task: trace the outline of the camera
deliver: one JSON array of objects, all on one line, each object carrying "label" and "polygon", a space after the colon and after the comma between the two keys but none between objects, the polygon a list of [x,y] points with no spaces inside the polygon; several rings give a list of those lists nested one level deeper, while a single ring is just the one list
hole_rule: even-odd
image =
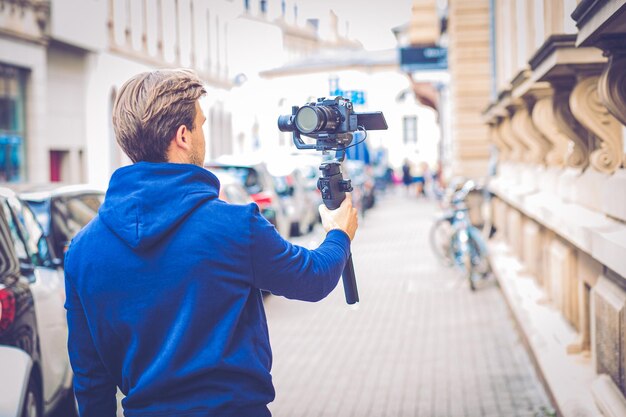
[{"label": "camera", "polygon": [[[363,131],[366,135],[368,130],[387,130],[387,124],[382,112],[367,112],[359,113],[355,112],[351,101],[340,96],[329,98],[323,97],[314,102],[308,103],[301,107],[296,106],[292,107],[292,114],[279,116],[278,121],[279,130],[285,132],[293,132],[294,143],[298,149],[314,149],[323,151],[332,150],[340,150],[349,146],[353,140],[355,131]],[[301,135],[316,139],[316,145],[308,145],[301,139]]]},{"label": "camera", "polygon": [[[330,98],[318,98],[316,102],[308,103],[301,107],[293,106],[291,115],[281,115],[278,119],[278,127],[281,132],[293,132],[293,142],[298,149],[315,149],[322,152],[335,151],[335,158],[322,162],[319,168],[321,172],[317,185],[324,203],[328,209],[333,210],[339,208],[345,197],[345,193],[353,191],[351,180],[342,178],[341,163],[345,157],[345,149],[358,144],[366,139],[368,130],[387,130],[387,123],[381,111],[375,112],[359,113],[355,112],[351,101],[340,96]],[[347,304],[354,304],[358,302],[359,298],[352,258],[350,254],[342,275]],[[364,135],[360,142],[352,144],[356,131],[362,131]],[[301,135],[316,139],[315,144],[307,144],[302,140]]]}]

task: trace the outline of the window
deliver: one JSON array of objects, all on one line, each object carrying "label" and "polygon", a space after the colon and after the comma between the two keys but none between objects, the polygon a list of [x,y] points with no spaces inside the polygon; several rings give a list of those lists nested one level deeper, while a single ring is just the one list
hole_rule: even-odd
[{"label": "window", "polygon": [[51,266],[51,256],[47,242],[42,230],[33,213],[28,207],[15,198],[8,198],[8,203],[17,220],[17,227],[25,245],[27,254],[33,265],[38,266]]},{"label": "window", "polygon": [[[18,273],[18,262],[16,258],[15,249],[13,242],[11,231],[6,221],[4,210],[0,209],[0,283],[8,276],[16,276]],[[0,204],[5,205],[1,201]]]},{"label": "window", "polygon": [[405,116],[403,119],[403,132],[404,144],[417,144],[417,116]]},{"label": "window", "polygon": [[0,64],[0,181],[16,182],[24,179],[24,131],[25,121],[24,102],[25,72],[16,68]]},{"label": "window", "polygon": [[24,262],[28,262],[29,258],[24,243],[21,239],[18,228],[17,224],[6,202],[7,201],[0,203],[4,216],[7,221],[9,228],[14,249],[19,260]]},{"label": "window", "polygon": [[61,257],[65,251],[71,240],[80,230],[96,216],[98,210],[104,199],[104,194],[83,194],[75,196],[54,198],[51,203],[52,231],[54,249],[56,256]]}]

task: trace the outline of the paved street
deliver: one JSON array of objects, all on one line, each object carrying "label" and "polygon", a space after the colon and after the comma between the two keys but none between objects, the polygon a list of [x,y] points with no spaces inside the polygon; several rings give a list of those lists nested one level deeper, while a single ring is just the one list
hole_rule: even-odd
[{"label": "paved street", "polygon": [[[345,305],[342,283],[327,299],[315,304],[293,301],[271,296],[265,301],[274,355],[273,377],[277,392],[276,400],[270,407],[275,417],[352,416],[358,417],[409,416],[537,416],[550,415],[551,406],[517,333],[502,296],[497,287],[490,284],[473,294],[455,271],[439,265],[431,254],[428,244],[428,230],[435,212],[434,204],[399,195],[385,197],[361,222],[353,250],[361,303],[356,310]],[[301,238],[297,241],[304,246],[316,246],[322,236],[319,230],[315,235]]]}]

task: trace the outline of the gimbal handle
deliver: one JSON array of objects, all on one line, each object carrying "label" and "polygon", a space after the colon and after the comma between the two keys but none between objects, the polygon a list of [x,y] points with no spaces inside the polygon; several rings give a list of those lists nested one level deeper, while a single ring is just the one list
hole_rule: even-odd
[{"label": "gimbal handle", "polygon": [[[343,179],[340,167],[340,162],[336,160],[332,160],[323,163],[320,167],[321,176],[318,180],[317,186],[321,193],[323,201],[326,207],[331,210],[337,209],[341,204],[345,198],[345,193],[353,190],[350,179]],[[342,274],[346,302],[351,305],[358,302],[359,298],[352,258],[351,252]]]}]

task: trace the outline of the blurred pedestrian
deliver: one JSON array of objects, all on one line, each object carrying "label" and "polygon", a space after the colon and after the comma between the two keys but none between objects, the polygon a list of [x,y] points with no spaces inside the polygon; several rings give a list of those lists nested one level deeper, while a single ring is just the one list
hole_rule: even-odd
[{"label": "blurred pedestrian", "polygon": [[187,70],[162,70],[135,75],[120,88],[113,111],[113,123],[118,143],[134,163],[114,172],[100,214],[74,238],[65,256],[67,318],[69,330],[69,353],[74,375],[74,388],[81,417],[116,416],[116,386],[126,395],[122,402],[125,416],[270,416],[267,405],[276,396],[270,374],[272,357],[261,290],[295,299],[318,301],[334,290],[350,252],[350,242],[357,230],[357,216],[349,195],[335,212],[319,206],[326,237],[316,250],[308,250],[285,241],[271,224],[260,215],[257,205],[233,206],[218,199],[219,181],[203,167],[206,146],[202,126],[206,119],[198,101],[206,92],[196,74]]},{"label": "blurred pedestrian", "polygon": [[411,171],[411,165],[409,160],[405,159],[402,166],[402,181],[405,186],[405,188],[408,195],[411,186],[413,182],[413,177]]}]

